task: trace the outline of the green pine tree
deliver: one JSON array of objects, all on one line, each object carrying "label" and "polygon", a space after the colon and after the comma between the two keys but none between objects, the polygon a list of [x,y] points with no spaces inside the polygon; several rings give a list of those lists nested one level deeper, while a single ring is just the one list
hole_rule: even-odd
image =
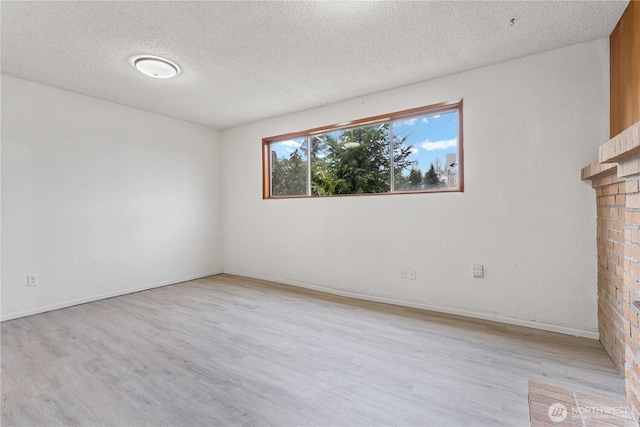
[{"label": "green pine tree", "polygon": [[410,189],[419,189],[421,186],[423,181],[422,176],[422,171],[414,167],[412,167],[409,173],[408,179],[410,187]]},{"label": "green pine tree", "polygon": [[431,163],[429,170],[425,173],[424,182],[428,187],[432,188],[436,187],[441,183],[440,178],[435,168],[433,163]]}]

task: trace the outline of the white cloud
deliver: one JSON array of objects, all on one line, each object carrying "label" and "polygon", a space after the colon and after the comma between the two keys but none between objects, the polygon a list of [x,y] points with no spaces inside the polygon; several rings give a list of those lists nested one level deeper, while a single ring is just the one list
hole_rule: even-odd
[{"label": "white cloud", "polygon": [[284,141],[279,141],[278,144],[281,144],[288,147],[293,147],[297,148],[301,147],[302,143],[299,142],[294,140],[286,140]]},{"label": "white cloud", "polygon": [[412,119],[406,120],[402,122],[403,125],[412,126],[416,123],[417,119],[418,118],[414,118]]},{"label": "white cloud", "polygon": [[429,123],[428,119],[425,117],[423,118],[422,119],[422,123]]},{"label": "white cloud", "polygon": [[442,116],[439,114],[438,115],[434,115],[433,118],[435,119],[437,119]]},{"label": "white cloud", "polygon": [[302,142],[301,142],[294,140],[286,140],[284,141],[279,141],[276,143],[278,147],[276,150],[283,152],[287,154],[291,154],[292,153],[303,145]]},{"label": "white cloud", "polygon": [[457,138],[447,140],[433,141],[427,140],[421,143],[420,146],[423,149],[427,151],[432,151],[445,149],[457,146]]},{"label": "white cloud", "polygon": [[420,150],[417,147],[413,146],[410,149],[410,153],[413,155],[415,155],[419,154]]}]

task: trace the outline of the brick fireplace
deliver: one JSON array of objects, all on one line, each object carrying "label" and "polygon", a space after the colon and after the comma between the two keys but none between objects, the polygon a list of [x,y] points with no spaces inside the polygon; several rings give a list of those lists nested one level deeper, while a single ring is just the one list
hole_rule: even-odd
[{"label": "brick fireplace", "polygon": [[601,146],[599,150],[599,160],[581,169],[582,180],[590,180],[596,192],[597,214],[598,291],[598,316],[600,340],[616,366],[625,379],[627,402],[636,420],[640,420],[640,309],[633,304],[640,299],[640,122],[637,122]]}]

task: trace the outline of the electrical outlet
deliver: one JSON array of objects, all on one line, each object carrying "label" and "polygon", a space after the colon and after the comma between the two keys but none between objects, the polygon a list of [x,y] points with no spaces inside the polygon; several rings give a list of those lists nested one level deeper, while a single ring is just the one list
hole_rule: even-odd
[{"label": "electrical outlet", "polygon": [[403,267],[400,271],[400,278],[402,279],[406,279],[406,269],[404,268]]},{"label": "electrical outlet", "polygon": [[472,274],[474,278],[483,278],[484,276],[484,272],[483,265],[481,264],[473,264],[472,269]]},{"label": "electrical outlet", "polygon": [[416,270],[412,269],[410,269],[407,271],[408,279],[411,280],[416,280]]},{"label": "electrical outlet", "polygon": [[36,275],[28,275],[27,278],[27,286],[29,287],[33,287],[38,286],[38,276]]}]

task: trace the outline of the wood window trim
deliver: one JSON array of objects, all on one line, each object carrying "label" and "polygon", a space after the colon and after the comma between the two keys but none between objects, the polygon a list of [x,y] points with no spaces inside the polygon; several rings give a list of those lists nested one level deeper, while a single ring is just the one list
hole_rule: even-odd
[{"label": "wood window trim", "polygon": [[[262,139],[262,177],[263,199],[268,200],[274,199],[278,200],[283,199],[300,198],[309,199],[331,197],[378,196],[417,194],[464,192],[464,165],[463,132],[463,99],[458,99],[453,101],[449,101],[431,105],[403,110],[387,114],[379,115],[315,128],[268,137]],[[459,183],[458,188],[452,189],[418,190],[397,191],[382,193],[336,194],[328,196],[311,196],[307,195],[271,196],[271,168],[270,143],[305,136],[324,133],[383,122],[429,114],[450,112],[451,111],[458,111],[458,177]]]}]

